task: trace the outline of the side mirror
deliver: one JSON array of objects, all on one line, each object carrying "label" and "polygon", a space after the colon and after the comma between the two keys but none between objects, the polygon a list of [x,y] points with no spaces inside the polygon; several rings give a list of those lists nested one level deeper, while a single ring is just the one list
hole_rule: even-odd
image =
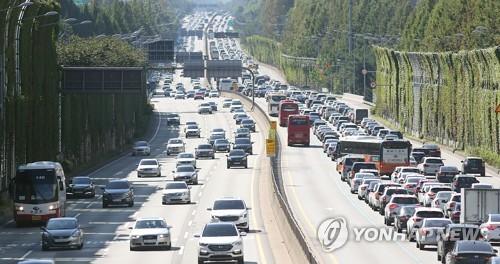
[{"label": "side mirror", "polygon": [[43,231],[46,231],[46,227],[42,226],[39,228]]},{"label": "side mirror", "polygon": [[207,208],[207,211],[212,211],[212,208]]},{"label": "side mirror", "polygon": [[194,234],[193,237],[198,238],[201,236],[198,234]]},{"label": "side mirror", "polygon": [[246,236],[248,234],[246,232],[242,232],[241,231],[240,236]]},{"label": "side mirror", "polygon": [[174,228],[170,225],[165,226],[169,229]]},{"label": "side mirror", "polygon": [[128,229],[132,230],[134,228],[131,226],[129,226]]},{"label": "side mirror", "polygon": [[172,173],[175,173],[174,169],[173,171],[172,169]]},{"label": "side mirror", "polygon": [[64,183],[63,182],[59,182],[59,190],[62,191],[64,190]]}]

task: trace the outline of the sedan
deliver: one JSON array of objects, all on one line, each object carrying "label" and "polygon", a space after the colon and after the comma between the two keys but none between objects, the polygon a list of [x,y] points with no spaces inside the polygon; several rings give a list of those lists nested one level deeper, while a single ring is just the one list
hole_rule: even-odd
[{"label": "sedan", "polygon": [[170,233],[171,226],[167,225],[166,221],[162,218],[158,217],[150,217],[146,218],[141,218],[137,219],[133,226],[128,228],[131,229],[130,236],[130,250],[132,251],[141,248],[155,247],[156,248],[164,248],[167,250],[171,250],[171,231]]},{"label": "sedan", "polygon": [[186,138],[191,137],[196,137],[200,138],[201,137],[201,133],[200,128],[196,125],[187,125],[185,128],[185,136]]},{"label": "sedan", "polygon": [[174,181],[182,181],[196,185],[198,184],[198,169],[191,165],[181,165],[176,168],[176,170],[172,171]]},{"label": "sedan", "polygon": [[82,249],[84,244],[83,233],[78,222],[77,218],[71,217],[61,217],[59,218],[52,218],[48,220],[46,227],[41,227],[42,233],[42,250],[44,251],[48,250],[52,248],[71,248]]},{"label": "sedan", "polygon": [[233,144],[233,150],[236,149],[241,149],[245,151],[247,153],[251,155],[253,154],[253,150],[252,146],[253,142],[251,142],[251,140],[247,138],[236,138],[234,143]]},{"label": "sedan", "polygon": [[229,152],[231,148],[231,146],[230,142],[226,139],[217,139],[214,141],[213,148],[215,152],[220,151]]},{"label": "sedan", "polygon": [[406,205],[401,207],[400,207],[394,217],[394,228],[398,233],[402,233],[402,230],[407,228],[407,222],[410,217],[414,214],[415,210],[420,205]]},{"label": "sedan", "polygon": [[166,204],[170,203],[179,202],[191,203],[190,187],[184,182],[168,182],[165,187],[162,194],[162,204]]},{"label": "sedan", "polygon": [[74,196],[82,196],[91,197],[91,198],[95,197],[95,186],[93,182],[89,177],[83,176],[76,176],[78,177],[73,177],[68,187],[67,188],[67,194],[71,194]]},{"label": "sedan", "polygon": [[459,241],[456,241],[455,245],[448,255],[446,255],[446,263],[452,264],[465,263],[470,263],[485,264],[489,263],[489,259],[496,256],[496,250],[492,248],[491,244],[486,241],[468,240],[463,240]]},{"label": "sedan", "polygon": [[176,92],[174,99],[185,99],[185,94],[182,92]]},{"label": "sedan", "polygon": [[444,232],[444,230],[447,225],[452,224],[451,220],[444,218],[427,218],[423,220],[422,225],[416,233],[416,240],[417,246],[420,250],[424,249],[426,245],[437,245],[440,234],[441,236]]},{"label": "sedan", "polygon": [[138,165],[137,163],[137,175],[140,179],[140,177],[149,176],[154,176],[161,177],[161,164],[155,159],[142,159]]},{"label": "sedan", "polygon": [[391,198],[385,207],[384,212],[384,223],[389,226],[390,225],[394,222],[394,218],[395,218],[398,212],[398,208],[402,207],[403,206],[413,205],[415,206],[419,205],[418,200],[414,195],[400,194],[395,194],[397,195],[392,195]]},{"label": "sedan", "polygon": [[138,141],[134,143],[133,151],[132,152],[132,156],[139,155],[150,155],[151,153],[150,146],[148,142],[146,141]]},{"label": "sedan", "polygon": [[480,226],[482,237],[487,241],[499,241],[500,239],[500,214],[489,214],[488,216],[488,220]]},{"label": "sedan", "polygon": [[218,111],[217,104],[214,102],[208,102],[208,103],[210,106],[213,112],[214,111]]},{"label": "sedan", "polygon": [[180,153],[185,152],[185,142],[180,138],[173,138],[169,139],[166,145],[166,153],[167,155],[176,154]]},{"label": "sedan", "polygon": [[198,114],[212,114],[212,107],[207,103],[203,103],[205,104],[200,104],[198,108]]},{"label": "sedan", "polygon": [[240,121],[240,127],[244,128],[248,128],[250,131],[255,132],[256,132],[256,128],[255,123],[253,120],[249,119],[244,119]]},{"label": "sedan", "polygon": [[196,169],[196,161],[195,157],[192,153],[182,152],[184,153],[179,153],[176,158],[176,167],[182,165],[191,165],[195,167]]},{"label": "sedan", "polygon": [[248,162],[247,157],[248,155],[244,150],[240,149],[233,149],[232,152],[231,150],[227,156],[227,167],[228,169],[234,166],[241,166],[245,168],[248,168]]},{"label": "sedan", "polygon": [[195,158],[197,159],[203,157],[207,157],[213,159],[215,158],[215,152],[212,145],[210,144],[199,144],[195,149]]}]

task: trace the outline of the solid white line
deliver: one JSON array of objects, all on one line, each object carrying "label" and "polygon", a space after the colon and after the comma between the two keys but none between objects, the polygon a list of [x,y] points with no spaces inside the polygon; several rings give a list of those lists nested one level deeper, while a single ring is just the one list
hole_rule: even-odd
[{"label": "solid white line", "polygon": [[189,234],[188,232],[185,232],[184,237],[184,239],[188,239],[187,238]]},{"label": "solid white line", "polygon": [[184,250],[184,246],[180,246],[180,248],[178,252],[179,255],[182,255]]},{"label": "solid white line", "polygon": [[202,192],[199,192],[198,195],[199,196],[201,197],[202,196]]},{"label": "solid white line", "polygon": [[21,259],[25,259],[25,258],[34,251],[30,250],[24,254],[21,258]]},{"label": "solid white line", "polygon": [[188,223],[188,226],[191,226],[193,222],[191,219]]},{"label": "solid white line", "polygon": [[[77,213],[74,217],[74,218],[78,218],[81,214],[82,213]],[[87,208],[88,208],[88,207],[87,206]]]}]

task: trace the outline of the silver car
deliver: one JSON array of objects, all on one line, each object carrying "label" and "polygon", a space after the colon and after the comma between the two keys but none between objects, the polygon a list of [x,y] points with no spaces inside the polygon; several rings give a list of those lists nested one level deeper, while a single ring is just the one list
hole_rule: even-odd
[{"label": "silver car", "polygon": [[191,165],[179,165],[181,166],[177,166],[176,170],[172,171],[173,175],[174,181],[184,181],[184,182],[193,184],[197,185],[198,183],[198,169]]},{"label": "silver car", "polygon": [[417,246],[420,250],[424,249],[426,245],[437,245],[439,237],[444,234],[444,230],[448,224],[452,224],[452,221],[450,219],[442,218],[425,218],[423,221],[421,226],[416,233],[416,240]]},{"label": "silver car", "polygon": [[133,156],[138,155],[150,155],[151,153],[151,151],[149,143],[146,141],[138,141],[134,143],[134,145],[132,153]]},{"label": "silver car", "polygon": [[168,182],[165,187],[162,194],[162,204],[166,204],[170,203],[179,202],[191,203],[191,199],[190,188],[185,182]]},{"label": "silver car", "polygon": [[164,248],[168,250],[171,249],[171,231],[170,233],[171,226],[167,225],[166,221],[162,218],[158,217],[152,217],[150,218],[141,218],[137,219],[133,226],[128,228],[131,229],[130,238],[130,250],[132,251],[138,248],[155,247]]},{"label": "silver car", "polygon": [[48,250],[52,248],[71,248],[82,249],[83,245],[84,245],[83,232],[80,228],[79,224],[77,219],[73,217],[62,217],[60,218],[51,218],[47,223],[46,227],[42,227],[42,250]]}]

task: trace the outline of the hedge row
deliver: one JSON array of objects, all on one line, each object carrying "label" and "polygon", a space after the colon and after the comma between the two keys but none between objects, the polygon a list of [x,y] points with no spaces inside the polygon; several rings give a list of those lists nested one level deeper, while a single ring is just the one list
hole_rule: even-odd
[{"label": "hedge row", "polygon": [[423,53],[401,52],[379,47],[375,47],[375,52],[377,60],[377,84],[389,85],[376,88],[377,100],[375,110],[377,114],[398,124],[401,129],[421,138],[429,139],[469,153],[481,155],[494,164],[500,166],[500,114],[495,113],[496,106],[500,104],[500,47],[469,51],[437,53]]}]

